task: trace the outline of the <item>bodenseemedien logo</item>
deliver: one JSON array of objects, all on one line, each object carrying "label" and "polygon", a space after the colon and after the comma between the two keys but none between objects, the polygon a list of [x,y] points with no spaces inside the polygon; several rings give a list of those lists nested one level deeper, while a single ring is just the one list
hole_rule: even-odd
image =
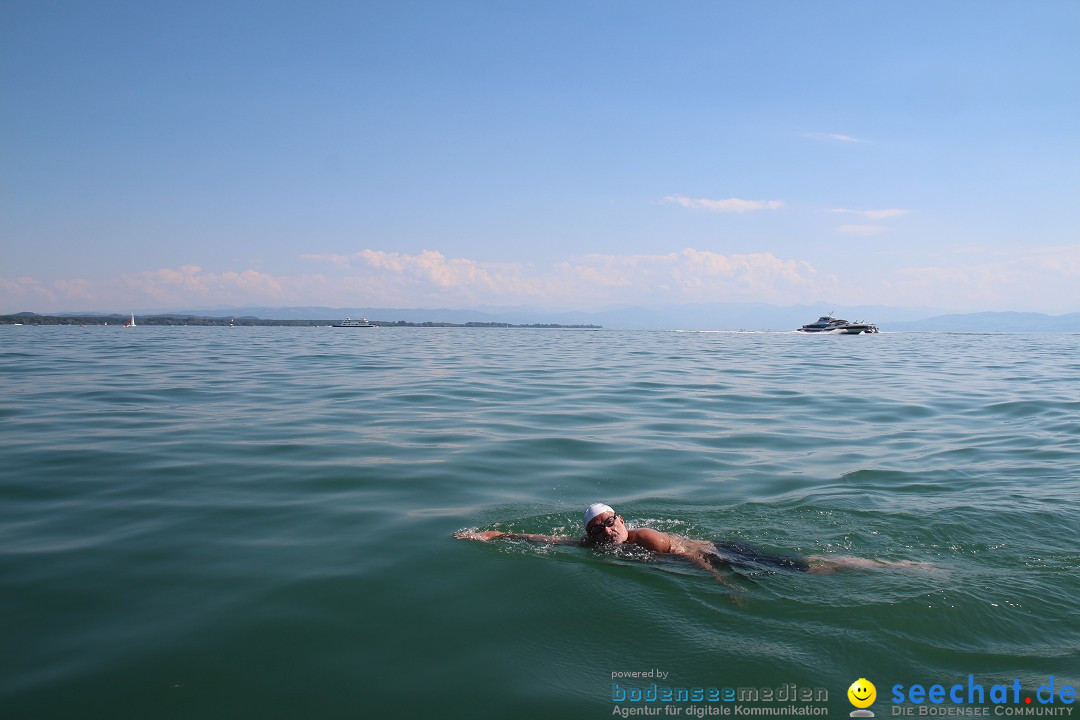
[{"label": "bodenseemedien logo", "polygon": [[848,698],[851,703],[856,709],[850,713],[850,717],[874,717],[874,713],[866,709],[873,704],[876,698],[876,688],[870,681],[865,678],[860,678],[852,683],[847,692]]}]

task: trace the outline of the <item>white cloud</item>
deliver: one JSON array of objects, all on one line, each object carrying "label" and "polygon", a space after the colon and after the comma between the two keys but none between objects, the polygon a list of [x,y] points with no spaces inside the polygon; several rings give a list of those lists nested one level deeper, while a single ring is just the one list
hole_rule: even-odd
[{"label": "white cloud", "polygon": [[[895,208],[860,210],[837,208],[830,211],[835,214],[852,215],[870,220],[882,220],[896,218],[909,214],[909,210]],[[891,228],[887,226],[873,223],[854,223],[839,226],[835,228],[836,232],[847,235],[867,237],[890,232]]]},{"label": "white cloud", "polygon": [[303,260],[314,262],[323,262],[346,268],[350,266],[352,259],[357,256],[348,256],[332,254],[304,254],[299,257]]},{"label": "white cloud", "polygon": [[738,213],[762,210],[775,210],[784,206],[784,202],[777,200],[764,201],[760,200],[748,200],[737,198],[719,199],[693,198],[677,195],[670,195],[663,198],[663,202],[677,204],[684,207],[695,209],[702,209],[717,212],[734,212]]},{"label": "white cloud", "polygon": [[542,267],[449,257],[432,249],[414,254],[368,249],[346,256],[316,256],[334,270],[328,274],[277,275],[254,270],[206,272],[196,264],[129,274],[103,280],[65,279],[48,281],[29,277],[0,278],[0,305],[4,312],[78,310],[138,311],[142,308],[242,305],[302,305],[412,307],[462,307],[481,304],[505,305],[520,304],[583,309],[612,304],[752,301],[779,304],[807,303],[826,298],[838,303],[858,304],[929,305],[959,309],[1021,309],[1065,312],[1080,309],[1080,245],[979,253],[954,252],[932,264],[877,272],[855,262],[825,273],[806,260],[764,252],[728,254],[692,248],[664,254],[585,254]]},{"label": "white cloud", "polygon": [[0,278],[0,307],[39,312],[110,310],[117,311],[153,307],[172,307],[255,304],[307,304],[307,299],[325,293],[328,283],[322,275],[276,276],[255,270],[231,271],[208,273],[196,264],[127,274],[104,279],[90,280],[79,278],[46,281],[30,278]]},{"label": "white cloud", "polygon": [[[466,258],[449,258],[433,249],[411,254],[368,249],[350,256],[349,276],[342,281],[356,291],[373,297],[351,304],[445,305],[537,303],[548,306],[587,307],[593,305],[654,300],[668,302],[702,302],[741,299],[768,302],[796,302],[800,292],[828,293],[835,286],[834,276],[821,277],[807,261],[781,258],[768,252],[739,255],[727,255],[689,248],[680,252],[657,255],[620,255],[588,254],[563,260],[545,269],[522,265],[486,263]],[[333,263],[334,259],[326,256],[323,261]]]},{"label": "white cloud", "polygon": [[688,248],[680,252],[663,255],[585,255],[560,264],[564,276],[590,282],[601,279],[600,283],[576,291],[591,291],[597,302],[639,302],[646,301],[671,303],[740,300],[782,303],[795,302],[802,293],[829,293],[835,286],[834,276],[820,276],[814,267],[806,261],[784,259],[767,252],[737,255],[727,255]]},{"label": "white cloud", "polygon": [[879,220],[900,217],[909,214],[910,210],[894,208],[874,210],[857,210],[838,208],[831,211],[838,214],[849,214],[858,216],[873,220]]},{"label": "white cloud", "polygon": [[870,144],[869,140],[857,138],[849,135],[836,133],[804,132],[800,133],[803,137],[820,140],[859,144]]},{"label": "white cloud", "polygon": [[836,231],[842,234],[857,236],[871,236],[889,232],[891,229],[885,226],[870,224],[847,224],[836,227]]},{"label": "white cloud", "polygon": [[1012,251],[1001,250],[979,254],[959,253],[964,262],[903,268],[896,271],[890,292],[883,300],[895,302],[894,298],[921,298],[928,304],[968,310],[1039,310],[1045,312],[1074,312],[1080,309],[1080,245],[1039,247]]},{"label": "white cloud", "polygon": [[212,303],[232,303],[255,302],[289,296],[286,285],[292,283],[289,278],[280,278],[253,270],[238,272],[204,273],[198,265],[187,265],[176,269],[168,268],[121,276],[122,281],[137,295],[144,295],[161,304]]},{"label": "white cloud", "polygon": [[58,291],[42,281],[26,276],[15,278],[6,278],[0,277],[0,295],[3,299],[4,305],[11,306],[18,306],[24,310],[29,310],[29,307],[24,308],[18,303],[48,302],[58,299]]}]

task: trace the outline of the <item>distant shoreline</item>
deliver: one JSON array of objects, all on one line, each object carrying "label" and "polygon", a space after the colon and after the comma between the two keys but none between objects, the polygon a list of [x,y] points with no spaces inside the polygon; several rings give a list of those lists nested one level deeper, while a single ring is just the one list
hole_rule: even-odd
[{"label": "distant shoreline", "polygon": [[[339,323],[341,319],[284,320],[264,319],[252,317],[211,317],[188,315],[148,315],[135,317],[137,326],[198,326],[239,327],[262,326],[305,327],[324,327]],[[0,315],[0,325],[36,325],[91,326],[121,325],[130,320],[130,315],[41,315],[33,313],[21,313],[13,315]],[[396,328],[514,328],[537,329],[603,329],[600,325],[574,325],[549,323],[519,324],[492,322],[473,322],[459,323],[430,321],[420,322],[369,320],[371,324],[381,327]]]}]

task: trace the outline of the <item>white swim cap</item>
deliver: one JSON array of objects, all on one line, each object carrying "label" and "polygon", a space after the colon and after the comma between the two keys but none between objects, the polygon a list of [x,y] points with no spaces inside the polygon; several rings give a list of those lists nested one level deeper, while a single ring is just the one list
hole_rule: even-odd
[{"label": "white swim cap", "polygon": [[587,527],[589,522],[596,517],[606,512],[614,513],[614,510],[608,505],[601,503],[595,503],[590,505],[585,509],[584,516],[584,522]]}]

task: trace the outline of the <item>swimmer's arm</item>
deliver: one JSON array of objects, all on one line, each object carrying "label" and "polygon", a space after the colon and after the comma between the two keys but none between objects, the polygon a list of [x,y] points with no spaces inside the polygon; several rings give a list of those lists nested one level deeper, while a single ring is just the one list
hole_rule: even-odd
[{"label": "swimmer's arm", "polygon": [[673,544],[671,537],[668,534],[646,528],[633,530],[628,533],[628,541],[639,546],[652,551],[662,553],[666,553],[685,554]]},{"label": "swimmer's arm", "polygon": [[635,544],[655,552],[675,554],[684,556],[696,565],[709,572],[718,582],[727,587],[741,592],[745,589],[734,584],[715,568],[704,556],[700,550],[692,547],[688,548],[685,543],[674,542],[671,536],[665,533],[646,528],[641,528],[632,532],[628,539]]},{"label": "swimmer's arm", "polygon": [[688,559],[696,565],[708,571],[716,580],[716,581],[729,588],[743,593],[746,589],[736,585],[715,568],[713,564],[700,553],[696,553],[687,555]]},{"label": "swimmer's arm", "polygon": [[498,539],[523,540],[531,542],[555,544],[579,544],[577,540],[567,537],[547,536],[549,535],[493,531],[478,532],[474,531],[460,531],[453,534],[456,539],[487,541]]}]

